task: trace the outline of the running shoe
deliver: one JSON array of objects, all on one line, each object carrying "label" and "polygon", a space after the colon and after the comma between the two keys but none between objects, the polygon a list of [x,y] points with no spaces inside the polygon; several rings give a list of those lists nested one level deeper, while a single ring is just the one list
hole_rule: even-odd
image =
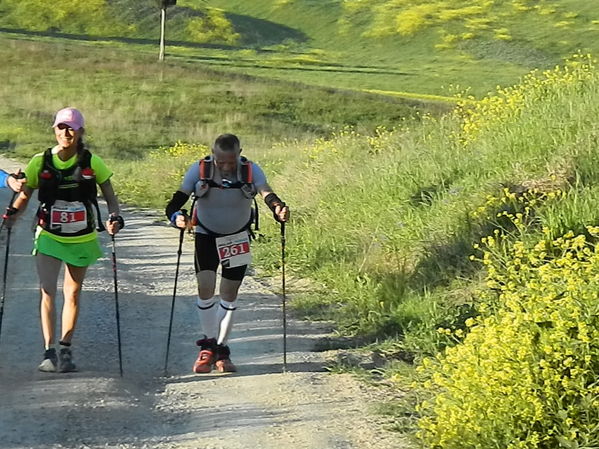
[{"label": "running shoe", "polygon": [[45,351],[43,360],[38,367],[39,371],[46,372],[56,372],[58,360],[55,348],[51,348],[46,350]]},{"label": "running shoe", "polygon": [[59,366],[58,368],[59,372],[64,373],[69,372],[73,372],[77,370],[76,366],[73,362],[71,349],[67,347],[60,349],[59,356]]},{"label": "running shoe", "polygon": [[193,366],[193,372],[200,374],[201,373],[210,373],[214,362],[215,349],[216,345],[216,339],[212,339],[204,338],[196,341],[196,345],[200,347],[200,350],[197,358]]},{"label": "running shoe", "polygon": [[217,371],[224,373],[233,372],[237,371],[236,367],[230,359],[230,350],[228,346],[224,345],[218,345],[216,348],[216,356],[215,367]]}]

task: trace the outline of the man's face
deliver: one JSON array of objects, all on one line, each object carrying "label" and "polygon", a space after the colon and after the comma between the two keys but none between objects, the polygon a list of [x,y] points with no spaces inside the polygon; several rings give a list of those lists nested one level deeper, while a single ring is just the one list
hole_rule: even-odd
[{"label": "man's face", "polygon": [[240,153],[239,148],[235,151],[224,151],[218,148],[214,148],[213,151],[214,161],[217,167],[221,173],[221,175],[229,175],[237,172],[237,164]]}]

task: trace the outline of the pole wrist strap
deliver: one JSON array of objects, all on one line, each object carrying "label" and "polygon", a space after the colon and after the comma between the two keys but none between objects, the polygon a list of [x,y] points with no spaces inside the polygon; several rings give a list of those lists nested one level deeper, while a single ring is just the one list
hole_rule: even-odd
[{"label": "pole wrist strap", "polygon": [[277,206],[280,206],[281,208],[286,206],[286,204],[274,193],[269,193],[264,199],[265,204],[269,207],[270,210],[274,213]]}]

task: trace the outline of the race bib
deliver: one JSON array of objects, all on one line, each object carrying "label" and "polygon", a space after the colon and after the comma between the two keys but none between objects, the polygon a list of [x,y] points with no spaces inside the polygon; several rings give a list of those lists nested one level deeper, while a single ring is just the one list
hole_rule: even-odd
[{"label": "race bib", "polygon": [[83,203],[79,202],[68,202],[60,200],[57,200],[51,208],[50,215],[50,226],[52,230],[55,230],[65,234],[73,234],[86,229],[88,225],[87,218],[87,210]]},{"label": "race bib", "polygon": [[217,237],[216,240],[217,249],[220,261],[223,267],[228,268],[232,268],[245,265],[249,265],[251,262],[251,256],[249,240],[249,235],[245,230],[239,233],[222,237]]}]

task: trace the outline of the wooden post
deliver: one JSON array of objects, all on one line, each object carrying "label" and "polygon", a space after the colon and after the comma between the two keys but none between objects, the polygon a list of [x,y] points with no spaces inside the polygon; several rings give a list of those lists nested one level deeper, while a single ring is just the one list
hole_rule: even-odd
[{"label": "wooden post", "polygon": [[164,5],[161,9],[161,25],[160,44],[159,57],[159,61],[164,61],[165,51],[165,37],[166,15],[166,5]]}]

